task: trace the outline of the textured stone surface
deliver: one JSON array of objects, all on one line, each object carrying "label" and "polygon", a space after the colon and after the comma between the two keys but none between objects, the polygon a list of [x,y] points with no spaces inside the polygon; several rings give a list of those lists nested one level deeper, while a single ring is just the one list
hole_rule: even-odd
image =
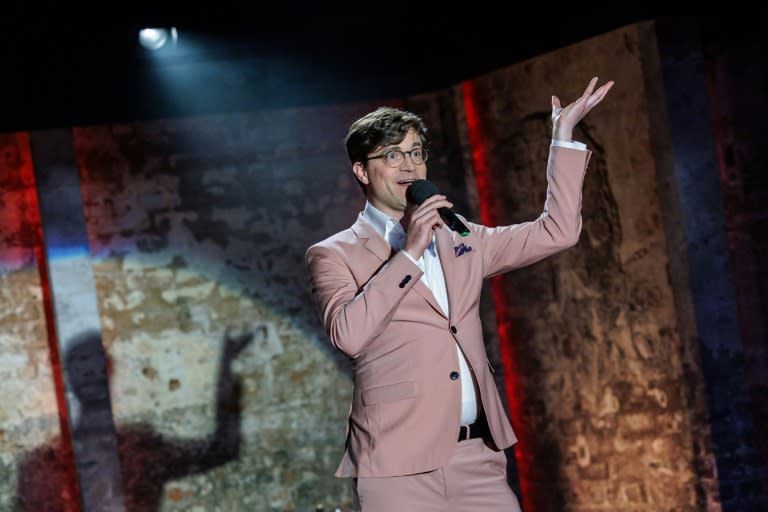
[{"label": "textured stone surface", "polygon": [[[333,108],[79,129],[75,133],[104,337],[114,370],[112,392],[127,494],[134,507],[186,510],[194,505],[207,509],[306,510],[318,503],[349,506],[349,489],[332,475],[340,458],[350,391],[346,363],[330,351],[309,303],[303,255],[309,244],[354,218],[363,200],[345,161],[341,142],[355,109]],[[241,352],[225,357],[225,339],[240,336],[250,339]],[[238,402],[217,412],[222,400],[230,399],[237,393]],[[222,381],[226,368],[233,372]]]},{"label": "textured stone surface", "polygon": [[657,187],[662,208],[667,248],[669,282],[672,289],[677,316],[677,328],[680,339],[681,358],[693,444],[693,466],[698,478],[697,500],[702,510],[717,512],[721,510],[715,455],[713,450],[707,397],[702,374],[699,338],[697,333],[696,316],[690,285],[691,275],[686,247],[687,237],[684,228],[680,195],[685,193],[675,176],[675,162],[671,142],[667,95],[662,74],[662,68],[656,31],[647,30],[639,33],[642,50],[646,97],[648,103],[649,141],[656,167]]},{"label": "textured stone surface", "polygon": [[[62,510],[71,510],[70,506],[78,500],[72,458],[59,455],[71,449],[71,443],[65,443],[50,452],[34,467],[29,467],[27,454],[60,435],[62,426],[66,427],[66,419],[60,419],[58,399],[63,399],[63,386],[57,392],[58,358],[49,346],[44,297],[38,265],[42,260],[42,244],[37,196],[28,135],[24,133],[0,135],[0,215],[0,335],[0,377],[3,383],[0,389],[0,510],[14,510],[17,504],[17,482],[22,482],[28,468],[40,482],[40,493],[56,500]],[[38,478],[44,473],[47,478]]]},{"label": "textured stone surface", "polygon": [[[44,285],[51,293],[53,322],[48,326],[55,334],[55,341],[64,378],[66,406],[82,511],[125,512],[117,443],[111,407],[105,357],[99,328],[100,319],[88,246],[79,175],[72,144],[71,130],[61,129],[31,133],[30,138],[31,153],[34,163],[47,271]],[[41,510],[51,505],[40,497],[44,495],[31,468],[40,459],[33,454],[21,475],[19,489],[27,510]]]},{"label": "textured stone surface", "polygon": [[675,306],[667,272],[667,255],[653,154],[649,142],[649,124],[642,63],[641,32],[649,28],[635,25],[473,80],[465,89],[478,120],[469,130],[481,134],[482,148],[465,140],[465,160],[472,166],[480,149],[488,168],[488,194],[479,196],[491,221],[498,224],[532,220],[541,213],[546,189],[544,170],[550,137],[550,95],[553,91],[566,103],[579,96],[592,75],[618,81],[608,98],[577,129],[574,138],[587,144],[593,151],[584,187],[582,236],[576,247],[527,268],[508,274],[501,282],[498,308],[501,343],[509,343],[516,370],[513,401],[520,401],[519,415],[511,419],[521,433],[518,466],[526,505],[536,510],[697,510],[696,475],[693,469],[692,437]]}]

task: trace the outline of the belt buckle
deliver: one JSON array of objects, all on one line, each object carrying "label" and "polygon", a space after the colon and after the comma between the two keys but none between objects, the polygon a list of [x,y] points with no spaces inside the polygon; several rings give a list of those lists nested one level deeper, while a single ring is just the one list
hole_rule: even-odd
[{"label": "belt buckle", "polygon": [[462,434],[467,433],[461,437],[463,437],[462,441],[469,440],[471,437],[471,426],[469,425],[462,425],[461,428]]}]

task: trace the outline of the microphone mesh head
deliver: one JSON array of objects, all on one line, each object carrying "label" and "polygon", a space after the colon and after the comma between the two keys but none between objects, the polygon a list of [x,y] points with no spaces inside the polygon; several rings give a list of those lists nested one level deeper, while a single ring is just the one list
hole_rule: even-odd
[{"label": "microphone mesh head", "polygon": [[408,201],[419,205],[428,198],[440,192],[434,184],[427,180],[422,179],[420,180],[416,180],[406,189],[406,198]]}]

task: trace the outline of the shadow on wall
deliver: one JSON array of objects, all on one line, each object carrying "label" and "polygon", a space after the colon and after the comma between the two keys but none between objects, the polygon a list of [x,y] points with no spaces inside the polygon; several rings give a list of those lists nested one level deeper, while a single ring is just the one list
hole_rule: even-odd
[{"label": "shadow on wall", "polygon": [[[154,512],[160,510],[165,483],[170,480],[203,472],[238,459],[241,435],[240,403],[241,387],[239,380],[231,371],[231,364],[253,339],[252,333],[232,337],[227,333],[222,341],[216,400],[216,429],[205,439],[195,441],[168,438],[141,424],[121,428],[116,433],[125,506],[124,510],[135,512]],[[102,503],[109,498],[109,489],[113,484],[108,467],[99,467],[109,456],[99,457],[113,446],[103,432],[111,426],[111,412],[105,355],[100,335],[95,332],[83,334],[68,344],[69,348],[64,356],[64,368],[68,387],[76,396],[81,407],[72,426],[72,436],[78,451],[81,492],[96,492],[104,495],[97,500],[87,499],[86,503]],[[78,490],[74,480],[75,458],[61,438],[55,438],[51,442],[32,451],[24,457],[19,466],[16,511],[21,512],[75,512],[81,510]],[[92,478],[106,481],[94,482]]]}]

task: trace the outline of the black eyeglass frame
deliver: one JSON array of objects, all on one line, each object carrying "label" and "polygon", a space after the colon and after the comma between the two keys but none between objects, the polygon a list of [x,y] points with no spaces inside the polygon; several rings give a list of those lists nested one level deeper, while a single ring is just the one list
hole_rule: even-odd
[{"label": "black eyeglass frame", "polygon": [[[405,159],[406,154],[415,165],[423,165],[428,159],[429,153],[427,148],[417,147],[419,148],[414,148],[408,151],[395,150],[395,149],[388,150],[381,154],[374,156],[366,157],[362,163],[365,164],[367,161],[375,159],[385,159],[385,162],[391,167],[399,167]],[[386,160],[388,153],[402,154],[402,159],[397,164],[391,165]],[[412,154],[415,151],[422,151],[424,156],[417,163]]]}]

